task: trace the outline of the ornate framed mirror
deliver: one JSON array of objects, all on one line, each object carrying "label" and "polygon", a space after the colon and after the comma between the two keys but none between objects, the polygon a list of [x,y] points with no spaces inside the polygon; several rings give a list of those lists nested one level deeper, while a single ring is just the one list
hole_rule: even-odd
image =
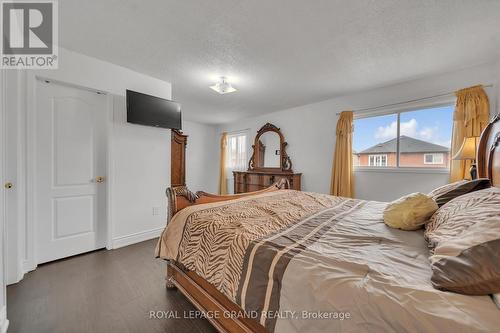
[{"label": "ornate framed mirror", "polygon": [[286,148],[287,144],[282,133],[279,128],[272,124],[267,123],[260,128],[254,140],[252,157],[250,158],[249,165],[249,171],[277,171],[289,173],[292,173],[292,162],[286,152]]}]

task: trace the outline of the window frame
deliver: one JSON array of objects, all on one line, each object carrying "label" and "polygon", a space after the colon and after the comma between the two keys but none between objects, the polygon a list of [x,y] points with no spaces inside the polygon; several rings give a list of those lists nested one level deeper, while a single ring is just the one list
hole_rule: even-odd
[{"label": "window frame", "polygon": [[[387,154],[369,154],[368,157],[369,167],[387,167],[388,162],[387,159],[388,159]],[[382,165],[382,158],[385,158],[385,165]],[[375,165],[371,165],[371,159],[373,156],[374,164]],[[380,157],[380,163],[377,163],[376,159],[378,158],[376,157]],[[376,164],[381,164],[379,165]]]},{"label": "window frame", "polygon": [[[245,142],[244,146],[245,152],[245,161],[244,165],[245,165],[244,169],[245,169],[248,163],[249,159],[248,157],[249,153],[249,135],[248,130],[241,130],[237,131],[229,132],[227,134],[226,161],[226,169],[232,171],[242,171],[232,166],[229,165],[230,158],[230,154],[229,143],[231,139],[231,138],[235,137],[244,136],[245,138]],[[228,173],[227,177],[232,179],[232,174]]]},{"label": "window frame", "polygon": [[[429,165],[439,165],[444,164],[444,153],[425,153],[424,156],[424,164]],[[432,156],[432,162],[427,162],[427,156]],[[434,161],[436,156],[440,156],[440,161],[438,162]]]},{"label": "window frame", "polygon": [[[365,111],[354,112],[353,116],[353,120],[356,120],[381,116],[392,115],[396,115],[397,127],[396,138],[400,137],[400,122],[402,113],[410,112],[448,106],[455,106],[456,102],[456,97],[450,94],[450,95],[405,103],[397,106],[385,107],[385,106]],[[448,168],[436,167],[426,167],[400,166],[400,140],[398,138],[396,147],[396,167],[357,166],[353,166],[354,172],[369,172],[408,173],[430,173],[449,174],[450,170],[450,165]]]}]

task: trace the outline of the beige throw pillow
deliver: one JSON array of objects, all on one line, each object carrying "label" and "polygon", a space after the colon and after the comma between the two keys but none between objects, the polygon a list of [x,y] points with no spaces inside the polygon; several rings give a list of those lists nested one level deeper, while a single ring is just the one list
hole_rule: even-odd
[{"label": "beige throw pillow", "polygon": [[461,233],[456,237],[447,239],[440,242],[434,250],[434,254],[430,257],[432,272],[431,281],[434,287],[441,290],[447,290],[459,293],[473,295],[486,295],[500,292],[500,215],[496,218],[488,217],[485,219],[480,219]]},{"label": "beige throw pillow", "polygon": [[428,196],[422,193],[413,193],[402,197],[390,203],[386,208],[383,215],[385,224],[393,228],[405,230],[416,230],[422,227],[426,222],[438,208],[438,206],[434,200]]},{"label": "beige throw pillow", "polygon": [[426,227],[426,237],[433,250],[430,259],[432,271],[431,281],[434,287],[441,290],[446,290],[469,295],[484,295],[500,293],[500,188],[491,187],[486,189],[463,195],[454,199],[439,209],[432,217]]},{"label": "beige throw pillow", "polygon": [[490,219],[500,219],[500,188],[492,187],[460,196],[452,200],[440,208],[430,219],[426,226],[425,237],[428,242],[430,248],[435,248],[440,242],[457,237],[468,228],[478,222]]}]

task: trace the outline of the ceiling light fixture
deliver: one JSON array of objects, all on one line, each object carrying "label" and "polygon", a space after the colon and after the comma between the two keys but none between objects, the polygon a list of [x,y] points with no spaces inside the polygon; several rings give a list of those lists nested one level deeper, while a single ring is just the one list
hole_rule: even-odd
[{"label": "ceiling light fixture", "polygon": [[234,92],[238,90],[236,89],[228,82],[226,77],[222,76],[221,78],[220,76],[220,82],[219,82],[214,85],[209,87],[220,94],[224,94]]}]

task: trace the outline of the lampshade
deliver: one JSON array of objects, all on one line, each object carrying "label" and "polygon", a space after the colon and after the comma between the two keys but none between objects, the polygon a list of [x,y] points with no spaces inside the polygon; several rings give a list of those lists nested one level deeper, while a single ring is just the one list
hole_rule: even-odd
[{"label": "lampshade", "polygon": [[458,152],[451,158],[454,160],[475,160],[476,156],[477,145],[479,137],[466,137],[463,142]]}]

